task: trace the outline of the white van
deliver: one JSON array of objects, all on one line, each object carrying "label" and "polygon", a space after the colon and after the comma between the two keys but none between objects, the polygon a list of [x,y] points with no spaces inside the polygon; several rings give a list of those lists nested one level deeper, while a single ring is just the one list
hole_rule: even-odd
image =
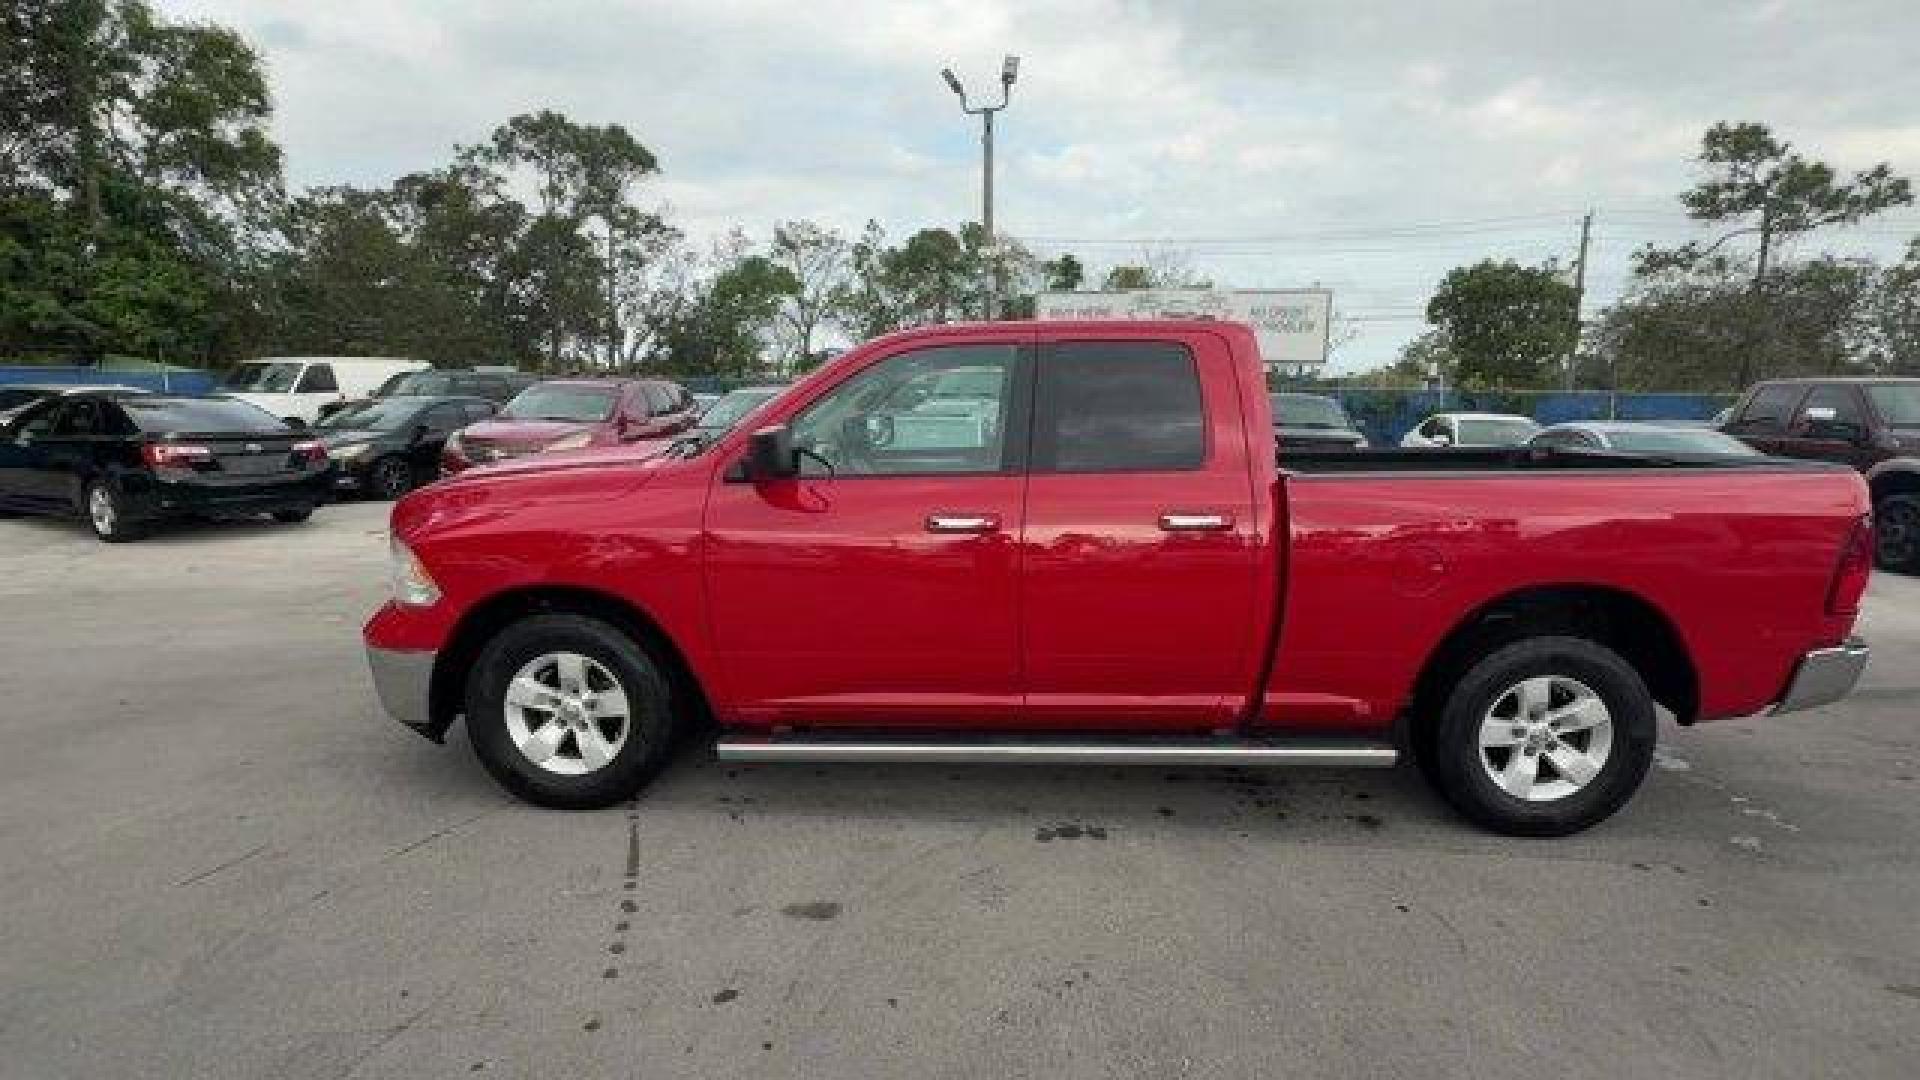
[{"label": "white van", "polygon": [[394,374],[428,369],[430,365],[421,361],[384,357],[320,357],[269,357],[236,365],[219,387],[220,392],[244,400],[291,423],[310,425],[318,420],[321,407],[326,403],[366,397]]}]

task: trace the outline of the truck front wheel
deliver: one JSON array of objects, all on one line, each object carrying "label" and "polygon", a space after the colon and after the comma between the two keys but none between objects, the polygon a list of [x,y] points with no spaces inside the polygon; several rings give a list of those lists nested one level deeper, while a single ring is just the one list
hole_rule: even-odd
[{"label": "truck front wheel", "polygon": [[1490,830],[1512,835],[1555,836],[1578,832],[1610,816],[1633,796],[1649,768],[1657,736],[1654,700],[1638,673],[1610,648],[1583,638],[1553,636],[1524,639],[1499,649],[1469,668],[1453,687],[1427,745],[1427,773],[1443,797],[1469,819]]},{"label": "truck front wheel", "polygon": [[547,613],[527,617],[506,626],[483,648],[469,676],[465,705],[468,736],[485,768],[503,787],[531,803],[561,809],[596,809],[630,798],[665,764],[673,744],[674,720],[668,683],[652,660],[621,630],[597,619],[568,613]]}]

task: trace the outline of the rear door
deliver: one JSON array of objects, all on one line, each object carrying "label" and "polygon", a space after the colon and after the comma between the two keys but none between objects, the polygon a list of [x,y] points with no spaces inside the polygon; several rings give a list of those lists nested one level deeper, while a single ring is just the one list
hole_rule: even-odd
[{"label": "rear door", "polygon": [[1024,647],[1026,712],[1035,728],[1205,730],[1228,727],[1253,677],[1252,640],[1258,615],[1257,539],[1248,442],[1233,357],[1225,339],[1203,331],[1185,334],[1056,341],[1040,346],[1022,556],[1021,635]]}]

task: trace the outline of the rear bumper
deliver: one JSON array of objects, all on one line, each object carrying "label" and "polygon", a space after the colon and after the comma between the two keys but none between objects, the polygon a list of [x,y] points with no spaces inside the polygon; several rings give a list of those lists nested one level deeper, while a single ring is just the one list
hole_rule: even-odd
[{"label": "rear bumper", "polygon": [[1858,682],[1868,662],[1870,650],[1860,638],[1851,638],[1844,645],[1809,651],[1801,657],[1782,697],[1771,711],[1778,714],[1816,708],[1838,701],[1847,696]]},{"label": "rear bumper", "polygon": [[159,518],[191,514],[249,514],[323,504],[333,496],[336,472],[331,464],[301,477],[250,482],[212,482],[201,480],[150,479],[143,483],[122,482],[122,494],[128,499],[130,517]]},{"label": "rear bumper", "polygon": [[431,712],[431,684],[437,653],[430,651],[384,649],[369,645],[366,650],[376,693],[384,709],[393,719],[435,742],[441,741],[445,733],[434,724]]}]

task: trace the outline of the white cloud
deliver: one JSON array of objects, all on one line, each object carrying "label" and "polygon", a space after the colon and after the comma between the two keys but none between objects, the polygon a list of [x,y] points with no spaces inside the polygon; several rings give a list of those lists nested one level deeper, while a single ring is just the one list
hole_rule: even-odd
[{"label": "white cloud", "polygon": [[[664,169],[646,197],[665,202],[697,237],[739,225],[764,238],[774,220],[807,216],[851,230],[875,217],[897,232],[972,218],[979,201],[978,122],[961,114],[936,72],[951,64],[973,92],[994,90],[1002,52],[1022,55],[1021,77],[999,126],[998,223],[1016,236],[1061,239],[1091,263],[1139,257],[1142,239],[1175,238],[1201,270],[1241,285],[1332,284],[1342,306],[1371,318],[1349,362],[1383,361],[1413,331],[1429,288],[1450,266],[1484,256],[1570,259],[1580,211],[1600,207],[1591,287],[1602,301],[1623,284],[1627,252],[1643,241],[1687,232],[1672,197],[1694,178],[1689,161],[1702,130],[1716,120],[1762,120],[1807,152],[1852,169],[1883,159],[1920,176],[1920,130],[1910,120],[1920,89],[1919,41],[1908,0],[1840,4],[1625,0],[1604,4],[1425,3],[1278,4],[1270,0],[847,0],[829,5],[770,0],[387,1],[158,0],[162,10],[234,25],[266,56],[278,101],[277,129],[294,183],[384,183],[404,171],[433,167],[513,113],[550,106],[584,121],[623,123],[657,154]],[[1882,228],[1833,241],[1889,251],[1903,240]],[[1434,222],[1486,223],[1438,230]]]}]

